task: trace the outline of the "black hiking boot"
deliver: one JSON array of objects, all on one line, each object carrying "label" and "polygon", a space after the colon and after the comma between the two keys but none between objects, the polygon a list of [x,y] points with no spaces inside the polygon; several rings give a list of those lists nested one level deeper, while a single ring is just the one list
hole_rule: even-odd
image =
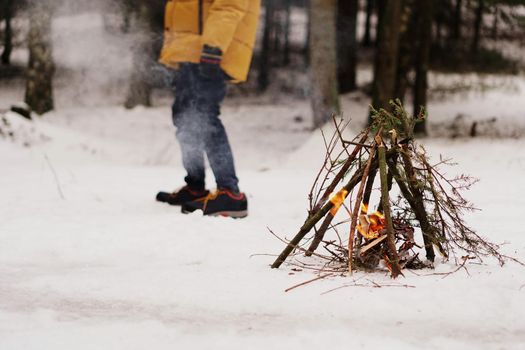
[{"label": "black hiking boot", "polygon": [[165,192],[159,192],[156,197],[156,201],[167,203],[171,205],[182,205],[188,202],[190,202],[200,198],[205,198],[210,192],[206,190],[194,190],[186,186],[182,187],[182,188],[171,193]]},{"label": "black hiking boot", "polygon": [[197,210],[203,210],[203,215],[212,216],[220,216],[236,218],[243,218],[248,215],[247,204],[247,200],[245,194],[241,192],[239,193],[233,193],[230,191],[225,189],[221,189],[213,193],[208,194],[208,196],[183,204],[181,209],[183,213],[191,213]]}]

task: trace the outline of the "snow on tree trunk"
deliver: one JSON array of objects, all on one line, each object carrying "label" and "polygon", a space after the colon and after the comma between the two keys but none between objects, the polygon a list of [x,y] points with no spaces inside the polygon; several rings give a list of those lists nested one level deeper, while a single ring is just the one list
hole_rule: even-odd
[{"label": "snow on tree trunk", "polygon": [[53,77],[55,69],[52,52],[51,29],[52,11],[52,3],[43,3],[40,1],[31,1],[29,8],[29,15],[30,27],[28,35],[29,62],[27,72],[25,101],[31,108],[35,112],[40,115],[54,109],[53,90]]},{"label": "snow on tree trunk", "polygon": [[339,112],[339,105],[337,75],[336,21],[337,0],[310,0],[310,62],[311,102],[313,113],[313,118],[314,128],[319,127],[329,120],[332,114]]}]

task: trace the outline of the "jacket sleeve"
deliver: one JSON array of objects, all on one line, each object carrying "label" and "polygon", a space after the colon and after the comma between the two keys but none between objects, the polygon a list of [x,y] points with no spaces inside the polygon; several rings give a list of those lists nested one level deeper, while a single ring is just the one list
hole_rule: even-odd
[{"label": "jacket sleeve", "polygon": [[202,37],[202,44],[214,47],[220,48],[223,53],[226,52],[233,38],[238,25],[247,12],[249,0],[215,0],[211,6],[204,27],[204,31]]}]

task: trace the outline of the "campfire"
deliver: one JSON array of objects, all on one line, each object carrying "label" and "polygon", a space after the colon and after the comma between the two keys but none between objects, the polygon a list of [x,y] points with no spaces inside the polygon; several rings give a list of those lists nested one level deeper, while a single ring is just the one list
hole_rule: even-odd
[{"label": "campfire", "polygon": [[356,228],[363,238],[370,240],[377,238],[381,235],[386,235],[386,228],[385,217],[380,211],[376,211],[372,214],[368,214],[368,204],[361,204],[361,213],[359,217],[359,223]]},{"label": "campfire", "polygon": [[[325,260],[324,266],[333,271],[374,270],[387,269],[393,278],[403,274],[402,269],[432,268],[437,252],[443,259],[456,258],[460,252],[478,259],[488,256],[496,257],[502,265],[508,257],[500,254],[498,246],[485,240],[466,224],[463,218],[463,212],[476,209],[460,194],[477,181],[465,174],[448,179],[441,170],[442,166],[452,165],[450,160],[442,158],[433,165],[424,148],[416,143],[413,137],[414,125],[425,117],[424,110],[416,117],[409,116],[399,101],[392,102],[392,113],[383,109],[374,112],[373,123],[351,140],[345,140],[343,122],[334,119],[335,131],[330,139],[325,138],[326,156],[308,196],[310,202],[308,216],[298,232],[272,264],[272,268],[279,268],[291,255],[295,258],[301,255]],[[370,204],[373,193],[379,199],[372,210]],[[341,226],[350,223],[346,236],[342,235]],[[392,198],[392,189],[396,189],[396,197]],[[421,240],[419,244],[415,241],[418,233]],[[334,223],[336,217],[343,217],[341,221]],[[342,207],[346,208],[346,214],[340,213]],[[424,250],[425,260],[419,257]],[[307,236],[313,230],[313,236]]]}]

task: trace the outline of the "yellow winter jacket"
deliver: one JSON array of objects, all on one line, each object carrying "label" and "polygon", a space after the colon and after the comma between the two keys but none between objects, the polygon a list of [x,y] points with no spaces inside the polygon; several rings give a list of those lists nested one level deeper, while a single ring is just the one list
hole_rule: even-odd
[{"label": "yellow winter jacket", "polygon": [[163,48],[161,52],[160,62],[170,67],[176,68],[179,62],[186,62],[199,63],[200,57],[203,45],[207,45],[220,48],[223,53],[221,67],[235,82],[246,81],[253,53],[259,16],[261,0],[168,0],[166,5],[165,18],[165,31]]}]

